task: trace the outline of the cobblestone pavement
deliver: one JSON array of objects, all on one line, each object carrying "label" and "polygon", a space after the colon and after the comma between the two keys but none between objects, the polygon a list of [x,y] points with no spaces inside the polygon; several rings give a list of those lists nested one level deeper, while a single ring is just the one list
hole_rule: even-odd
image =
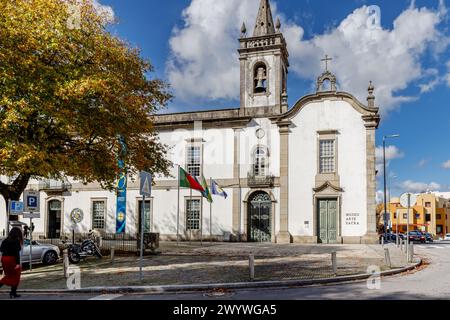
[{"label": "cobblestone pavement", "polygon": [[[335,251],[337,255],[337,276],[367,273],[369,266],[377,266],[382,271],[389,269],[385,262],[384,248],[388,248],[390,253],[392,268],[402,267],[406,264],[404,254],[393,244],[384,246],[378,245],[307,245],[291,244],[287,245],[267,244],[231,243],[207,243],[202,244],[196,243],[180,243],[177,247],[176,243],[161,243],[160,250],[162,254],[151,256],[145,256],[143,263],[143,282],[139,281],[139,261],[137,256],[116,257],[113,264],[107,256],[100,260],[93,258],[88,259],[79,264],[81,275],[81,287],[104,286],[161,285],[194,284],[249,281],[248,255],[253,254],[255,258],[255,281],[327,278],[336,276],[333,272],[331,260],[331,252]],[[67,285],[63,273],[62,263],[52,266],[40,266],[31,272],[25,271],[22,276],[21,289],[66,289]]]}]

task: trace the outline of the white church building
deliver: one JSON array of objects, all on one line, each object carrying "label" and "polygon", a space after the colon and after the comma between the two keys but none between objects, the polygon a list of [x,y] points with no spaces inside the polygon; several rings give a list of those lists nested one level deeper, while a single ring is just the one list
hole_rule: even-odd
[{"label": "white church building", "polygon": [[[240,80],[240,107],[231,109],[154,115],[155,126],[162,142],[170,147],[167,157],[174,163],[170,177],[156,176],[151,196],[146,202],[147,213],[144,226],[147,232],[159,232],[161,239],[176,240],[178,219],[180,239],[208,239],[212,237],[218,241],[248,241],[286,243],[373,243],[377,242],[375,203],[375,133],[380,120],[373,93],[375,88],[369,83],[367,103],[360,102],[350,93],[338,91],[336,78],[327,68],[317,79],[316,91],[299,99],[294,105],[288,106],[287,85],[289,62],[288,46],[280,29],[280,21],[274,22],[268,0],[262,0],[252,36],[247,36],[244,24],[239,44]],[[103,190],[98,184],[84,184],[69,180],[65,182],[49,181],[32,181],[27,189],[40,190],[41,217],[35,220],[34,238],[45,237],[61,237],[64,233],[83,232],[93,229],[107,233],[116,233],[116,193]],[[225,198],[214,196],[212,205],[197,191],[183,188],[178,190],[178,165],[193,175],[214,179],[229,196]],[[126,197],[126,233],[134,237],[140,228],[140,208],[139,181],[128,180]],[[1,198],[0,211],[4,217],[5,203]],[[0,231],[5,228],[6,221],[0,219]]]}]

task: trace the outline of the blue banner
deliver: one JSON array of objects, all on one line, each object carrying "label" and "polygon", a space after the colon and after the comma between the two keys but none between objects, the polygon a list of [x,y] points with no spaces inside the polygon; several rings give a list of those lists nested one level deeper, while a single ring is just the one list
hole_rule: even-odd
[{"label": "blue banner", "polygon": [[119,140],[121,146],[121,150],[118,156],[118,164],[120,171],[119,177],[117,185],[117,191],[116,214],[116,232],[117,234],[121,233],[125,233],[126,229],[126,198],[127,182],[127,178],[125,166],[125,163],[123,159],[127,151],[127,148],[123,137],[120,135]]}]

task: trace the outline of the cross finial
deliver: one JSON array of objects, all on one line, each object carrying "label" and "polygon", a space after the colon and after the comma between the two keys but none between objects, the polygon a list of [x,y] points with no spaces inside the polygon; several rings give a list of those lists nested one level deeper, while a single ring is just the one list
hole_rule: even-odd
[{"label": "cross finial", "polygon": [[325,55],[325,58],[320,61],[324,61],[325,63],[325,71],[328,71],[328,61],[330,61],[333,59],[331,58],[327,55]]}]

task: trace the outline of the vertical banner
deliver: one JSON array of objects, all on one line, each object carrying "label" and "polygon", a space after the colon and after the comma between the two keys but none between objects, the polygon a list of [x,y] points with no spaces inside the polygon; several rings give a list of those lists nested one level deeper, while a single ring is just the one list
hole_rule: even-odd
[{"label": "vertical banner", "polygon": [[127,151],[127,147],[123,136],[119,136],[119,141],[121,148],[118,154],[119,177],[117,185],[117,191],[116,214],[116,234],[125,233],[126,227],[126,197],[127,181],[127,177],[124,159]]}]

